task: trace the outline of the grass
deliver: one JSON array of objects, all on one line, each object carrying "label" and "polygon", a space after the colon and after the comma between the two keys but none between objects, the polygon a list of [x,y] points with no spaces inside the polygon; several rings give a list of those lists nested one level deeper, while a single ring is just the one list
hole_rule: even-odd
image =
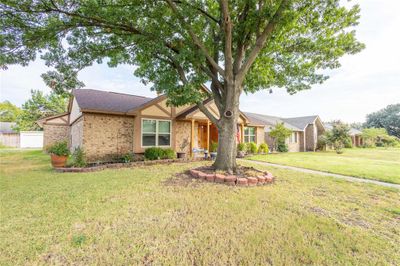
[{"label": "grass", "polygon": [[369,179],[377,180],[391,183],[400,184],[400,149],[396,148],[378,148],[372,149],[354,148],[352,149],[345,149],[343,154],[337,154],[333,151],[319,152],[284,153],[264,155],[256,155],[249,158],[251,160],[257,160],[280,164],[300,167],[317,170]]},{"label": "grass", "polygon": [[281,169],[267,168],[277,176],[276,184],[261,187],[247,188],[236,188],[175,177],[176,173],[205,163],[160,165],[129,169],[108,170],[91,173],[56,173],[51,170],[48,157],[39,151],[0,151],[0,237],[0,265],[43,264],[78,264],[135,265],[140,264],[171,265],[252,265],[256,264],[293,265],[303,264],[326,265],[344,264],[349,265],[400,265],[400,190],[381,187],[375,185],[354,183]]}]

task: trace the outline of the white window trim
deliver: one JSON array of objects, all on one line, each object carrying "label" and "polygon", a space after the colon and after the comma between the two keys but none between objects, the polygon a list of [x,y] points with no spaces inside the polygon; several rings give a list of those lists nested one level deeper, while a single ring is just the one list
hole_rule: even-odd
[{"label": "white window trim", "polygon": [[[255,131],[257,131],[256,127],[245,127],[243,131],[243,139],[244,143],[248,143],[252,142],[249,140],[251,139],[249,138],[254,136],[254,142],[257,142],[257,136],[256,138],[257,132]],[[254,135],[248,134],[244,133],[246,132],[246,128],[254,128]],[[249,141],[247,142],[246,141],[246,137],[248,137]]]},{"label": "white window trim", "polygon": [[[141,137],[140,135],[141,141],[141,148],[160,147],[171,147],[172,137],[172,120],[162,119],[144,118],[142,118],[141,121],[141,127],[140,132],[141,130]],[[145,146],[143,146],[143,135],[144,133],[153,134],[153,132],[143,132],[143,120],[156,121],[156,132],[154,133],[156,138],[155,141],[155,145]],[[158,145],[158,138],[159,134],[158,129],[158,121],[165,121],[170,122],[170,132],[168,133],[162,133],[162,135],[166,135],[169,134],[170,136],[170,144],[168,145]]]},{"label": "white window trim", "polygon": [[289,144],[293,144],[298,143],[298,136],[297,134],[299,133],[295,132],[292,132],[291,136],[288,138],[289,142]]}]

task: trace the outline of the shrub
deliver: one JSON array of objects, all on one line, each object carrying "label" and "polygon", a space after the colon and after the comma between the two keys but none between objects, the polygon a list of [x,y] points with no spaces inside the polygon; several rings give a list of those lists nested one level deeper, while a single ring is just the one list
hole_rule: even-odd
[{"label": "shrub", "polygon": [[168,148],[169,149],[165,149],[158,147],[152,147],[146,149],[144,154],[145,158],[146,159],[150,160],[169,159],[174,159],[176,155],[174,151],[172,149]]},{"label": "shrub", "polygon": [[47,152],[51,154],[53,154],[59,156],[67,156],[70,154],[70,150],[69,152],[67,141],[59,141],[61,142],[57,142],[47,148]]},{"label": "shrub", "polygon": [[268,145],[265,143],[261,143],[258,148],[258,153],[263,153],[267,154],[269,150]]},{"label": "shrub", "polygon": [[247,143],[247,152],[251,154],[253,154],[257,153],[257,144],[254,142],[251,142]]},{"label": "shrub", "polygon": [[218,147],[218,143],[213,141],[212,141],[210,145],[210,152],[217,152]]},{"label": "shrub", "polygon": [[156,147],[146,148],[144,155],[146,159],[151,160],[157,160],[162,158],[163,156],[163,149],[161,148]]},{"label": "shrub", "polygon": [[121,156],[121,161],[125,163],[128,163],[133,161],[134,159],[134,155],[132,153],[128,153],[126,154]]},{"label": "shrub", "polygon": [[317,150],[322,151],[326,150],[326,147],[328,144],[327,136],[325,135],[321,135],[318,137],[317,144]]},{"label": "shrub", "polygon": [[[388,135],[384,135],[380,137],[380,141],[384,147],[394,147],[398,146],[399,142],[399,139],[397,137]],[[378,147],[378,142],[377,145]]]},{"label": "shrub", "polygon": [[168,149],[163,149],[163,155],[162,159],[174,159],[176,158],[176,154],[174,150],[170,148],[166,148]]},{"label": "shrub", "polygon": [[237,151],[242,152],[246,152],[246,144],[242,142],[238,144],[237,147]]},{"label": "shrub", "polygon": [[353,148],[353,146],[352,142],[351,137],[348,137],[348,138],[344,140],[344,147],[347,148]]},{"label": "shrub", "polygon": [[72,155],[72,166],[77,167],[85,167],[87,164],[86,160],[86,156],[83,149],[78,146],[79,147],[76,147]]},{"label": "shrub", "polygon": [[288,152],[288,145],[284,142],[286,141],[278,141],[277,146],[277,151],[280,152]]}]

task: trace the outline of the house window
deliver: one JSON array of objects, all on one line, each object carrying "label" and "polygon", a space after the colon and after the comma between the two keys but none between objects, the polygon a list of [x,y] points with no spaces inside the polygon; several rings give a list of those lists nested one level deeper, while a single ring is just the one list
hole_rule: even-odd
[{"label": "house window", "polygon": [[171,121],[165,120],[142,119],[142,147],[161,146],[171,146]]},{"label": "house window", "polygon": [[244,130],[244,142],[256,142],[256,138],[255,131],[256,133],[255,127],[245,127]]},{"label": "house window", "polygon": [[289,142],[292,143],[297,143],[298,141],[298,139],[297,132],[293,132],[291,136],[289,138]]}]

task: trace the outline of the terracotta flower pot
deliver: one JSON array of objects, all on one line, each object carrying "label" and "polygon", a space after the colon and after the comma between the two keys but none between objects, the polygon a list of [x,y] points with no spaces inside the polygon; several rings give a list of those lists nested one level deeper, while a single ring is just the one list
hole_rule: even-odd
[{"label": "terracotta flower pot", "polygon": [[186,157],[186,152],[177,152],[177,158],[181,159],[185,159]]},{"label": "terracotta flower pot", "polygon": [[53,167],[56,168],[65,167],[67,159],[68,159],[68,156],[60,156],[53,154],[51,154],[51,162]]}]

